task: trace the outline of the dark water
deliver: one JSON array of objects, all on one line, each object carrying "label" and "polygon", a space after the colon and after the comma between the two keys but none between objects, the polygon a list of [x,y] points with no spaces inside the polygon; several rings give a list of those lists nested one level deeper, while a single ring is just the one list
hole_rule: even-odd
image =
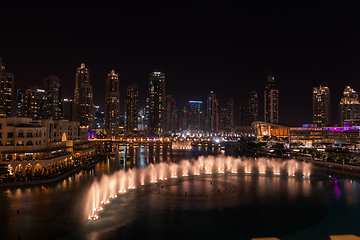
[{"label": "dark water", "polygon": [[[95,239],[217,239],[221,238],[232,239],[249,239],[253,237],[277,237],[283,239],[326,239],[327,235],[340,234],[360,234],[360,202],[360,183],[358,179],[341,178],[336,182],[314,173],[311,179],[284,176],[232,174],[208,175],[169,180],[147,185],[128,192],[111,203],[102,214],[100,219],[93,222],[84,220],[84,211],[85,196],[95,178],[100,178],[102,174],[110,174],[122,168],[143,167],[151,163],[166,161],[179,161],[183,159],[193,159],[200,155],[213,155],[224,154],[218,149],[171,150],[165,146],[127,148],[119,154],[96,165],[95,169],[84,171],[69,177],[57,184],[15,189],[0,189],[0,239]],[[234,151],[226,149],[225,155],[233,155]],[[124,160],[124,164],[119,160]]]}]

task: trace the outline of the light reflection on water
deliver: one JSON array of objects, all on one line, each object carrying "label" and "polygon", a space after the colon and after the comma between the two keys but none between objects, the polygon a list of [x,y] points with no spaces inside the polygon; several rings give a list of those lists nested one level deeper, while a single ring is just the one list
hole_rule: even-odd
[{"label": "light reflection on water", "polygon": [[[66,178],[61,183],[25,188],[0,190],[0,232],[9,238],[17,239],[20,233],[22,239],[32,238],[41,239],[55,238],[67,233],[62,239],[96,239],[106,232],[111,232],[120,227],[134,222],[134,226],[129,225],[129,230],[143,229],[147,234],[152,228],[158,232],[163,227],[172,227],[166,221],[186,226],[185,221],[191,221],[200,230],[223,227],[231,232],[233,228],[226,226],[228,220],[222,217],[213,209],[220,209],[226,217],[232,219],[232,224],[238,229],[252,233],[251,237],[259,237],[257,232],[266,231],[268,236],[274,236],[280,231],[269,223],[262,219],[270,220],[266,215],[275,214],[284,215],[289,208],[298,214],[291,219],[274,217],[278,224],[285,226],[290,220],[294,226],[289,226],[290,231],[295,232],[304,225],[303,221],[308,221],[309,216],[320,216],[320,221],[323,216],[319,209],[323,208],[327,211],[323,198],[328,190],[333,193],[331,197],[340,205],[351,207],[347,211],[353,211],[359,208],[358,203],[360,187],[358,180],[346,180],[340,181],[335,185],[328,181],[303,179],[279,176],[275,177],[269,176],[234,174],[227,174],[220,177],[203,176],[191,177],[182,180],[174,179],[137,189],[121,197],[108,207],[99,223],[93,224],[83,222],[79,216],[83,208],[84,196],[94,178],[99,178],[104,174],[108,175],[118,170],[136,167],[142,168],[152,163],[166,162],[172,159],[176,162],[184,158],[197,157],[197,153],[189,155],[179,151],[170,153],[170,148],[164,152],[161,148],[137,147],[120,152],[97,165],[94,169],[82,172]],[[200,215],[205,211],[210,218],[217,218],[213,225]],[[253,224],[264,226],[262,230],[251,229]],[[296,210],[302,202],[296,199],[303,200],[302,213]],[[136,219],[144,220],[149,226],[139,223]],[[186,237],[187,228],[183,228],[184,235],[178,235]],[[207,229],[201,221],[211,225]],[[353,229],[349,229],[351,233],[360,235]],[[226,213],[227,209],[231,209],[234,214]],[[250,212],[256,212],[258,216],[252,216]],[[207,239],[211,239],[210,235],[204,233]],[[211,230],[217,238],[218,232]],[[246,221],[242,221],[242,216],[246,217]],[[122,158],[125,164],[119,163]],[[262,213],[256,210],[262,208]],[[208,152],[203,154],[212,154]]]}]

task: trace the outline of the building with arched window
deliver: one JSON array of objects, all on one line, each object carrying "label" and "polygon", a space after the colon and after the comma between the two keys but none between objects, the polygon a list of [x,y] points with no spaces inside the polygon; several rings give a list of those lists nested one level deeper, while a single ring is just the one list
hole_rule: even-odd
[{"label": "building with arched window", "polygon": [[67,120],[54,120],[50,119],[38,120],[34,120],[31,118],[13,118],[0,118],[0,162],[8,165],[8,169],[14,174],[20,174],[24,175],[29,174],[34,175],[35,173],[48,174],[54,172],[58,168],[71,165],[73,162],[73,154],[76,152],[75,147],[81,145],[87,146],[87,149],[92,149],[87,142],[87,128],[82,137],[78,122],[70,122]]}]

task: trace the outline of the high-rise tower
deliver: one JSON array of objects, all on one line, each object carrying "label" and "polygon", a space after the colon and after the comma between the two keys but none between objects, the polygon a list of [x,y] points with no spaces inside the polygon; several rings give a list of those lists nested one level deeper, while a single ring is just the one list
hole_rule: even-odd
[{"label": "high-rise tower", "polygon": [[341,100],[339,104],[339,125],[342,126],[344,125],[344,120],[353,119],[360,117],[360,106],[359,99],[358,95],[355,90],[349,87],[351,86],[346,86],[343,93],[343,98],[341,98]]},{"label": "high-rise tower", "polygon": [[62,119],[72,121],[74,121],[74,101],[73,99],[69,99],[65,98],[66,99],[62,99]]},{"label": "high-rise tower", "polygon": [[9,117],[13,116],[13,107],[14,92],[13,94],[14,88],[14,74],[5,71],[5,66],[3,63],[1,57],[0,60],[0,117]]},{"label": "high-rise tower", "polygon": [[165,96],[165,131],[168,132],[173,132],[177,130],[178,130],[178,110],[176,107],[176,99],[171,96],[172,95],[169,95]]},{"label": "high-rise tower", "polygon": [[227,118],[228,125],[227,123],[227,128],[230,130],[234,129],[235,125],[234,124],[234,99],[230,97],[229,99],[228,97],[227,106],[228,113],[227,115],[228,120]]},{"label": "high-rise tower", "polygon": [[23,117],[28,117],[34,119],[42,119],[47,118],[47,95],[44,89],[39,89],[36,87],[30,87],[32,88],[26,90],[25,94],[23,94],[22,104],[21,109],[21,113],[19,114]]},{"label": "high-rise tower", "polygon": [[93,94],[93,90],[90,84],[90,78],[89,71],[82,62],[81,67],[77,68],[77,71],[75,75],[75,79],[74,102],[74,120],[79,122],[81,126],[82,125],[89,125],[89,132],[94,125],[94,115]]},{"label": "high-rise tower", "polygon": [[249,113],[248,104],[244,104],[243,102],[240,102],[239,106],[238,115],[238,126],[248,126],[249,124]]},{"label": "high-rise tower", "polygon": [[220,123],[220,129],[223,130],[230,131],[234,129],[234,102],[233,98],[228,98],[228,100],[226,106],[227,107],[224,107],[220,108],[220,115],[219,121],[220,119],[219,125]]},{"label": "high-rise tower", "polygon": [[153,72],[149,74],[149,111],[148,128],[151,133],[155,133],[162,136],[164,130],[165,116],[165,74],[161,72]]},{"label": "high-rise tower", "polygon": [[248,108],[248,115],[249,125],[251,125],[251,123],[257,121],[258,119],[258,93],[254,90],[249,93]]},{"label": "high-rise tower", "polygon": [[46,108],[46,116],[47,118],[51,118],[55,120],[61,119],[62,117],[61,108],[62,110],[61,103],[62,105],[61,98],[61,87],[60,80],[57,76],[51,75],[50,76],[44,79],[44,83],[45,91],[47,99]]},{"label": "high-rise tower", "polygon": [[275,85],[274,76],[273,78],[272,73],[268,77],[268,79],[265,86],[264,97],[264,120],[265,122],[274,123],[278,123],[279,121],[279,117],[278,113],[279,111],[278,98],[278,94],[279,92]]},{"label": "high-rise tower", "polygon": [[125,120],[126,131],[138,131],[138,88],[136,84],[127,87],[126,106],[126,122]]},{"label": "high-rise tower", "polygon": [[212,90],[211,92],[208,96],[207,102],[206,121],[206,130],[211,132],[214,131],[219,131],[219,117],[218,108],[219,106],[218,101],[216,97],[216,95]]},{"label": "high-rise tower", "polygon": [[119,131],[119,127],[120,107],[120,97],[119,84],[118,73],[117,75],[113,69],[108,75],[106,82],[105,101],[105,128],[107,135],[118,135]]},{"label": "high-rise tower", "polygon": [[329,126],[330,124],[330,92],[328,87],[322,86],[318,87],[314,87],[313,90],[313,123],[315,124],[319,127]]},{"label": "high-rise tower", "polygon": [[203,114],[202,101],[189,101],[189,111],[190,117],[189,115],[190,123],[189,130],[194,130],[198,131],[202,130],[203,120]]},{"label": "high-rise tower", "polygon": [[24,104],[24,102],[26,91],[21,89],[19,89],[17,90],[16,105],[16,117],[23,117],[24,110],[23,110],[25,102]]}]

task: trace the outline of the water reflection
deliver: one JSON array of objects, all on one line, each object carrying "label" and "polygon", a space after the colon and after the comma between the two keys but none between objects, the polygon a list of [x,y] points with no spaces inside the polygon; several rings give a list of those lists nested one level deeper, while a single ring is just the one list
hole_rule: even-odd
[{"label": "water reflection", "polygon": [[[105,239],[126,238],[126,235],[116,235],[115,229],[126,226],[128,233],[128,239],[138,232],[140,237],[147,238],[140,233],[148,234],[157,233],[165,234],[164,238],[169,236],[162,229],[179,232],[179,238],[189,238],[194,233],[209,239],[232,233],[240,239],[244,236],[248,239],[257,236],[259,229],[251,226],[263,226],[261,231],[267,232],[266,236],[274,235],[283,236],[285,231],[296,231],[314,224],[311,219],[316,216],[321,219],[322,209],[327,207],[323,201],[326,190],[337,189],[341,195],[332,195],[333,199],[344,198],[346,204],[357,207],[360,189],[358,180],[340,182],[336,187],[327,181],[311,181],[307,179],[287,176],[287,171],[281,171],[278,165],[270,165],[271,159],[260,161],[248,166],[245,158],[239,159],[238,165],[229,169],[229,161],[225,161],[225,166],[217,164],[216,160],[201,170],[196,168],[179,172],[177,164],[171,166],[171,162],[178,163],[187,158],[192,163],[201,156],[218,156],[222,152],[216,148],[194,148],[190,150],[173,149],[169,146],[162,146],[155,143],[147,146],[119,146],[114,155],[110,155],[92,169],[82,171],[55,184],[25,188],[0,190],[0,231],[5,239],[17,239],[20,233],[22,239],[53,239],[61,236],[65,239],[88,239],[95,237]],[[119,170],[140,170],[152,163],[163,164],[168,162],[174,171],[166,181],[158,179],[167,177],[161,171],[154,174],[154,184],[143,186],[119,196],[106,210],[98,223],[92,224],[82,221],[82,214],[87,192],[94,180],[102,179],[104,175],[110,175]],[[138,181],[145,183],[145,175]],[[243,229],[242,234],[238,233],[239,226]],[[287,216],[283,218],[276,218],[276,216]],[[202,174],[206,170],[210,174]],[[259,167],[262,173],[258,175]],[[291,201],[295,198],[301,201]],[[303,174],[298,170],[296,174]]]},{"label": "water reflection", "polygon": [[334,198],[338,200],[340,199],[341,195],[341,191],[338,186],[338,181],[334,181],[333,183],[334,187],[333,190],[334,188]]}]

